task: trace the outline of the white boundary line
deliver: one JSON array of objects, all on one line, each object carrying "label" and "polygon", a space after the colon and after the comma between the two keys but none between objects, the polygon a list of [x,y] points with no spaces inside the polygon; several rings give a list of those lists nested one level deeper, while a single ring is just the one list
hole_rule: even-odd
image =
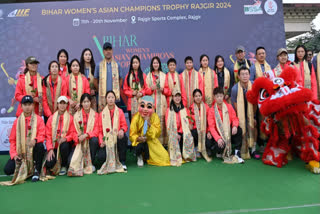
[{"label": "white boundary line", "polygon": [[211,212],[199,213],[200,214],[225,214],[242,213],[257,212],[268,211],[281,210],[294,209],[299,208],[316,207],[320,207],[320,204],[308,204],[304,205],[290,206],[285,207],[271,208],[253,209],[247,209],[233,210],[219,211],[215,212]]}]

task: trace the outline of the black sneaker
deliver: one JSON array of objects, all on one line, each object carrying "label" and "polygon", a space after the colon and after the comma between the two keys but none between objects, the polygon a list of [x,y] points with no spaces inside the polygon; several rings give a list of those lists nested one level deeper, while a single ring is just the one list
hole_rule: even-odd
[{"label": "black sneaker", "polygon": [[261,155],[256,151],[255,151],[251,153],[251,157],[256,160],[257,160],[261,159]]},{"label": "black sneaker", "polygon": [[40,180],[39,179],[40,176],[38,171],[35,171],[33,176],[32,177],[32,182],[36,182]]}]

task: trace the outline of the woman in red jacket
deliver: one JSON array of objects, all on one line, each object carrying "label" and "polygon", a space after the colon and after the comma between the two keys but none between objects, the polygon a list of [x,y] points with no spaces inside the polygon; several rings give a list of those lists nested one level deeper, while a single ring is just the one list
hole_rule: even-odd
[{"label": "woman in red jacket", "polygon": [[116,172],[123,172],[127,170],[126,163],[126,154],[128,143],[128,139],[125,133],[127,132],[128,128],[126,121],[125,116],[122,110],[115,105],[116,96],[113,91],[108,91],[106,94],[106,100],[107,104],[99,116],[99,137],[100,149],[98,153],[98,161],[104,165],[98,170],[98,174],[106,174]]},{"label": "woman in red jacket", "polygon": [[91,107],[91,96],[86,93],[81,96],[80,103],[80,111],[77,111],[74,116],[74,124],[77,136],[78,136],[77,140],[74,145],[75,145],[71,153],[72,158],[70,164],[68,171],[68,176],[83,176],[83,174],[90,174],[94,172],[95,168],[92,163],[93,163],[96,155],[97,150],[99,147],[98,134],[99,136],[99,125],[98,127],[99,119],[99,115]]},{"label": "woman in red jacket", "polygon": [[90,90],[89,83],[87,79],[84,75],[84,74],[80,72],[80,63],[77,59],[73,59],[70,63],[70,74],[66,79],[67,91],[67,95],[69,99],[70,106],[70,110],[69,108],[71,114],[74,115],[74,113],[80,109],[80,99],[82,95],[82,94],[86,93],[90,94]]},{"label": "woman in red jacket", "polygon": [[195,149],[197,153],[197,157],[200,157],[200,151],[202,155],[209,163],[211,160],[207,154],[205,144],[207,136],[208,129],[207,124],[207,118],[209,110],[209,106],[205,103],[203,101],[203,97],[202,93],[200,89],[195,89],[193,92],[193,102],[189,109],[190,109],[190,113],[192,117],[193,128],[192,128],[191,132],[194,139],[194,141]]},{"label": "woman in red jacket", "polygon": [[146,76],[143,72],[141,68],[140,59],[138,56],[134,55],[131,59],[129,73],[126,75],[123,87],[124,93],[128,98],[127,111],[128,109],[129,116],[129,120],[131,123],[131,119],[134,115],[134,114],[138,112],[138,106],[140,98],[144,96],[145,95],[151,95],[151,91],[148,87],[146,83]]},{"label": "woman in red jacket", "polygon": [[44,122],[46,123],[48,119],[57,109],[57,101],[58,97],[67,95],[67,88],[65,80],[61,77],[59,76],[59,72],[60,68],[59,63],[56,61],[51,61],[49,64],[48,68],[49,70],[49,74],[44,78],[42,82],[43,98]]},{"label": "woman in red jacket", "polygon": [[[39,62],[35,57],[31,56],[25,60],[26,66],[24,73],[24,74],[20,75],[19,79],[18,80],[15,92],[15,98],[19,103],[25,95],[29,95],[33,97],[34,105],[34,110],[37,115],[42,116],[42,98],[43,94],[42,89],[42,78],[38,72],[37,73],[38,67]],[[22,112],[21,105],[19,105],[16,114],[18,118]]]}]

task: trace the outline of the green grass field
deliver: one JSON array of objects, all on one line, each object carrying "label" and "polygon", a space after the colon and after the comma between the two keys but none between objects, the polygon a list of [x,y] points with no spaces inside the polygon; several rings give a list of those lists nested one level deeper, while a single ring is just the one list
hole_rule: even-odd
[{"label": "green grass field", "polygon": [[[84,214],[91,213],[208,213],[243,213],[247,212],[254,213],[269,213],[293,214],[297,213],[320,214],[320,176],[312,174],[305,169],[303,162],[297,159],[280,169],[275,167],[264,165],[261,161],[251,160],[241,165],[233,165],[223,164],[221,160],[215,159],[210,164],[201,159],[197,162],[185,164],[181,167],[162,167],[146,166],[140,169],[136,165],[135,161],[132,157],[128,162],[128,174],[115,174],[99,176],[95,174],[82,177],[73,177],[61,176],[51,181],[34,183],[28,181],[24,184],[8,187],[0,185],[0,209],[3,214],[29,214],[45,213],[49,214],[72,213]],[[9,156],[3,154],[0,158],[0,170],[3,175],[3,168]],[[294,206],[317,204],[310,207],[296,207]],[[12,177],[1,177],[0,181],[8,180]],[[282,208],[271,210],[258,210],[265,208]]]}]

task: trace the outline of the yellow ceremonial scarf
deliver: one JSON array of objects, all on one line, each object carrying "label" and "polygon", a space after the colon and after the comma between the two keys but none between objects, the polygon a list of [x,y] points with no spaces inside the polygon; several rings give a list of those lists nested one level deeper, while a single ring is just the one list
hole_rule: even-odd
[{"label": "yellow ceremonial scarf", "polygon": [[195,120],[197,129],[198,137],[198,151],[202,153],[202,156],[207,160],[205,161],[210,162],[212,159],[207,155],[205,143],[206,139],[207,120],[206,115],[207,114],[205,105],[202,101],[201,103],[200,106],[200,110],[198,107],[194,102],[193,106],[194,104],[194,108]]},{"label": "yellow ceremonial scarf", "polygon": [[[261,77],[265,76],[263,74],[263,72],[261,66],[261,65],[257,60],[255,63],[256,74],[256,78]],[[265,72],[271,70],[271,68],[269,64],[265,61],[264,61],[263,65],[264,63]]]},{"label": "yellow ceremonial scarf", "polygon": [[[161,81],[156,85],[157,88],[153,94],[152,93],[152,97],[156,100],[156,112],[160,119],[161,127],[161,134],[159,139],[162,144],[165,144],[166,142],[165,138],[166,138],[165,119],[165,115],[167,107],[167,104],[165,95],[163,95],[160,89],[160,88],[164,88],[166,75],[161,71],[159,71],[159,76],[157,80],[157,81]],[[148,87],[150,87],[155,84],[153,82],[152,72],[149,72],[146,79],[147,79],[147,83]],[[157,85],[161,85],[159,89]],[[155,95],[156,93],[156,97]]]},{"label": "yellow ceremonial scarf", "polygon": [[[135,81],[138,79],[136,78],[134,83],[133,81],[134,73],[130,73],[129,79],[129,83],[132,90],[136,90],[136,88],[139,93],[142,87],[140,83],[140,80],[139,82]],[[140,101],[140,97],[138,100],[136,96],[133,96],[131,99],[131,116],[133,117],[138,111],[138,104]]]},{"label": "yellow ceremonial scarf", "polygon": [[172,110],[169,111],[167,123],[166,125],[168,134],[168,144],[170,160],[170,164],[173,166],[180,166],[182,163],[182,156],[187,162],[188,161],[196,161],[196,156],[194,148],[194,143],[192,135],[189,128],[189,121],[188,121],[186,109],[185,108],[180,110],[179,114],[181,119],[181,123],[183,132],[183,142],[182,155],[181,157],[180,147],[179,145],[177,128],[176,117],[176,112]]},{"label": "yellow ceremonial scarf", "polygon": [[[53,114],[52,125],[52,140],[53,148],[55,148],[56,143],[58,143],[60,138],[65,138],[69,129],[71,115],[66,111],[64,112],[63,117],[63,126],[61,132],[61,136],[57,136],[57,131],[59,124],[60,116],[58,111],[57,111]],[[56,155],[57,160],[55,165],[51,170],[54,175],[58,175],[60,171],[61,165],[60,149],[60,145],[59,144],[57,151],[57,157]]]},{"label": "yellow ceremonial scarf", "polygon": [[26,94],[29,95],[34,96],[36,95],[35,90],[38,92],[39,104],[39,115],[42,115],[42,98],[43,94],[42,87],[42,79],[39,73],[37,72],[36,71],[37,81],[37,88],[34,88],[34,85],[31,86],[32,83],[31,78],[30,72],[28,71],[25,75],[25,84]]},{"label": "yellow ceremonial scarf", "polygon": [[[254,113],[253,106],[251,103],[247,102],[247,118],[245,118],[245,107],[243,89],[239,81],[238,85],[237,104],[237,113],[239,120],[240,126],[243,132],[243,141],[241,151],[241,155],[243,159],[250,159],[249,148],[252,148],[254,145],[254,140],[255,142],[254,135],[254,128],[255,130],[254,123]],[[250,81],[248,83],[248,90],[252,89],[252,85]],[[246,121],[248,121],[248,131],[246,125]]]},{"label": "yellow ceremonial scarf", "polygon": [[227,106],[225,103],[222,103],[222,112],[223,118],[220,117],[218,106],[215,102],[214,109],[216,125],[218,131],[221,137],[225,143],[226,144],[225,149],[223,153],[223,158],[226,158],[231,156],[231,130],[229,122],[229,114]]},{"label": "yellow ceremonial scarf", "polygon": [[[82,95],[83,93],[83,87],[82,74],[79,73],[77,77],[77,82],[75,76],[73,73],[71,73],[69,79],[69,89],[71,97],[72,100],[79,103]],[[77,90],[74,90],[75,89]]]},{"label": "yellow ceremonial scarf", "polygon": [[[48,103],[51,113],[54,113],[57,109],[57,100],[59,96],[60,98],[61,93],[62,79],[59,75],[57,78],[57,86],[55,95],[54,100],[52,100],[51,87],[52,87],[51,80],[51,75],[46,81],[46,92]],[[54,87],[53,90],[54,92]]]},{"label": "yellow ceremonial scarf", "polygon": [[[173,91],[173,89],[177,89],[176,90],[181,92],[181,88],[179,79],[179,75],[176,71],[174,74],[174,78],[173,80],[172,76],[170,72],[167,73],[168,77],[168,84],[171,91]],[[169,103],[171,102],[172,98],[172,96],[170,96],[169,99]]]},{"label": "yellow ceremonial scarf", "polygon": [[[83,176],[83,174],[92,174],[92,162],[90,154],[89,139],[85,139],[85,141],[84,142],[80,142],[77,144],[72,157],[68,171],[68,176]],[[83,111],[81,110],[77,112],[76,112],[74,116],[74,125],[78,136],[84,133],[83,126],[84,128]],[[94,129],[94,124],[99,121],[95,121],[95,111],[91,108],[90,110],[87,121],[86,133],[90,132]]]},{"label": "yellow ceremonial scarf", "polygon": [[115,106],[113,119],[113,123],[110,115],[110,111],[107,105],[103,110],[102,113],[102,119],[103,137],[104,135],[103,141],[105,142],[106,146],[105,145],[106,153],[106,162],[104,162],[102,166],[97,172],[99,174],[107,174],[117,172],[125,172],[122,165],[119,160],[118,156],[117,145],[117,138],[119,130],[118,131],[119,119],[119,107]]},{"label": "yellow ceremonial scarf", "polygon": [[[234,64],[234,77],[236,84],[239,80],[238,75],[238,71],[240,68],[238,62],[238,60],[236,60],[236,62]],[[246,64],[246,66],[249,70],[250,67],[248,63],[247,59],[244,59]]]},{"label": "yellow ceremonial scarf", "polygon": [[184,85],[186,91],[187,107],[188,108],[192,105],[193,101],[193,95],[192,97],[193,92],[195,89],[199,89],[199,84],[198,73],[197,71],[193,69],[191,75],[190,79],[189,76],[189,71],[185,69],[182,74]]},{"label": "yellow ceremonial scarf", "polygon": [[[310,89],[311,89],[311,73],[309,68],[308,63],[305,59],[304,61],[298,63],[294,63],[300,71],[301,72],[301,76],[304,77],[304,87]],[[302,66],[300,65],[303,64]]]},{"label": "yellow ceremonial scarf", "polygon": [[212,104],[214,99],[213,92],[214,86],[215,88],[214,81],[215,81],[214,79],[215,77],[213,72],[214,72],[213,70],[208,67],[206,71],[204,71],[202,67],[199,70],[199,72],[201,75],[204,81],[204,86],[205,102],[211,107]]},{"label": "yellow ceremonial scarf", "polygon": [[33,113],[32,113],[29,127],[25,122],[26,121],[25,117],[23,112],[19,117],[17,122],[16,131],[16,150],[18,155],[21,159],[20,163],[16,162],[16,166],[12,181],[0,182],[0,185],[11,186],[17,184],[24,183],[25,180],[32,175],[34,169],[33,162],[33,147],[30,147],[29,144],[30,141],[35,139],[37,135],[37,116]]},{"label": "yellow ceremonial scarf", "polygon": [[[101,112],[104,108],[106,105],[106,100],[105,96],[107,91],[107,62],[105,58],[100,62],[99,67],[99,112]],[[113,85],[112,89],[116,96],[116,100],[120,100],[120,83],[118,65],[115,60],[112,59],[111,63],[112,71],[112,81]]]}]

